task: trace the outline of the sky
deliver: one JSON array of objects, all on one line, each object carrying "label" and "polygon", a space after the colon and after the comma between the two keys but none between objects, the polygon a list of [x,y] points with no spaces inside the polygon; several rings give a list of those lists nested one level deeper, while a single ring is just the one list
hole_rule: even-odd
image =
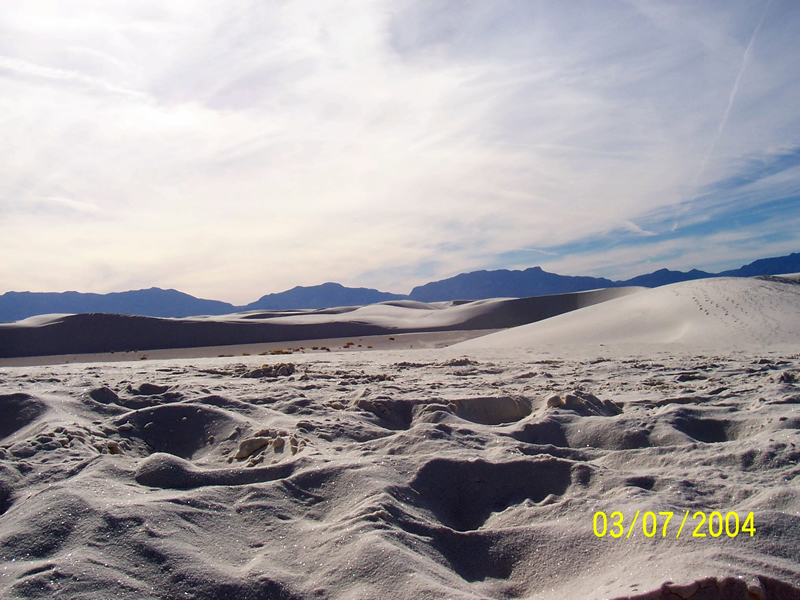
[{"label": "sky", "polygon": [[230,0],[3,0],[0,31],[0,291],[77,291],[102,293],[159,286],[241,305],[296,286],[328,282],[406,294],[416,285],[474,270],[541,268],[566,275],[591,275],[622,279],[663,268],[720,271],[762,258],[800,251],[800,4],[794,0],[640,1],[430,0]]}]

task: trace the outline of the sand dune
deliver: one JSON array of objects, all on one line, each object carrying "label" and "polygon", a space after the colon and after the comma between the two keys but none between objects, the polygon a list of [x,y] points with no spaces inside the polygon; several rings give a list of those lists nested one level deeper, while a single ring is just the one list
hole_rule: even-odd
[{"label": "sand dune", "polygon": [[797,344],[800,340],[800,287],[796,278],[790,277],[707,279],[674,284],[615,299],[609,302],[466,342],[460,348],[494,348],[571,346],[596,347],[601,344],[626,350],[632,344],[653,344],[662,347],[680,347],[711,351],[723,348],[758,348],[786,344]]},{"label": "sand dune", "polygon": [[[800,586],[800,351],[790,352],[798,288],[780,281],[732,281],[715,286],[673,287],[654,297],[677,324],[649,312],[645,291],[483,338],[486,348],[472,343],[447,348],[257,357],[186,359],[0,368],[0,598],[224,600],[229,598],[470,599],[798,600]],[[577,326],[592,335],[542,349],[532,331],[560,320],[558,342]],[[584,316],[604,308],[603,317],[626,323],[624,333]],[[614,351],[595,342],[615,333]],[[711,352],[695,350],[710,339],[719,345]],[[375,308],[390,315],[397,306]],[[698,297],[706,308],[691,308]]]},{"label": "sand dune", "polygon": [[521,299],[498,299],[469,302],[423,303],[408,301],[382,303],[364,307],[295,311],[254,311],[216,317],[174,319],[106,314],[91,314],[40,316],[9,324],[0,324],[0,358],[93,353],[282,342],[400,333],[492,329],[518,326],[635,292],[642,288],[617,288],[612,289]]}]

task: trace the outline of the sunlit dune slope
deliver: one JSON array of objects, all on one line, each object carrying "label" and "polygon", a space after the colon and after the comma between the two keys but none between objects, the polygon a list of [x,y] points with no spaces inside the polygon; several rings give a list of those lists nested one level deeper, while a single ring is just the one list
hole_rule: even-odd
[{"label": "sunlit dune slope", "polygon": [[458,348],[504,348],[573,345],[675,344],[695,348],[730,348],[800,343],[800,283],[793,277],[773,277],[769,278],[721,278],[683,282],[645,291],[473,340],[461,344]]}]

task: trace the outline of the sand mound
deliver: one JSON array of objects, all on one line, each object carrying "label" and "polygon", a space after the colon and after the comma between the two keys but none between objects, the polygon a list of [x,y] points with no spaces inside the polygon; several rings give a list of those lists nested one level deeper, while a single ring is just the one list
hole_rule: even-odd
[{"label": "sand mound", "polygon": [[4,464],[0,464],[0,515],[6,512],[11,505],[12,501],[12,496],[14,492],[15,483],[17,482],[18,478],[17,474],[10,468]]},{"label": "sand mound", "polygon": [[171,454],[161,453],[156,453],[149,456],[139,464],[136,470],[135,478],[138,483],[150,487],[180,489],[196,488],[206,486],[235,486],[270,481],[287,477],[293,472],[294,465],[289,463],[273,466],[260,467],[249,469],[232,468],[212,469],[199,469],[189,462]]},{"label": "sand mound", "polygon": [[656,591],[632,596],[618,597],[613,600],[763,600],[792,600],[799,597],[800,591],[796,588],[774,579],[763,576],[748,582],[744,580],[730,577],[722,578],[705,578],[686,584],[666,584]]},{"label": "sand mound", "polygon": [[43,402],[25,393],[14,393],[8,394],[0,395],[0,414],[2,414],[2,420],[0,420],[0,440],[10,436],[33,422],[44,414],[47,410],[47,405]]}]

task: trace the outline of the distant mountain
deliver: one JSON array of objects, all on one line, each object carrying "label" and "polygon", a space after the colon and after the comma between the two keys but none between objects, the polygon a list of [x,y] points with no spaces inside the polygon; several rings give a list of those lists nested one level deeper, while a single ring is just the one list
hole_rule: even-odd
[{"label": "distant mountain", "polygon": [[245,310],[321,309],[342,306],[358,306],[393,300],[410,299],[425,302],[460,300],[473,300],[502,297],[521,298],[626,286],[656,287],[682,281],[721,276],[748,277],[800,272],[800,252],[786,256],[761,259],[737,269],[715,274],[694,269],[688,272],[663,269],[624,281],[613,281],[603,278],[566,276],[547,272],[538,267],[521,270],[476,271],[415,287],[409,296],[388,293],[366,288],[350,288],[331,282],[316,286],[298,287],[279,293],[265,295],[255,302],[239,307],[224,302],[200,299],[175,290],[152,289],[105,294],[8,292],[0,296],[0,322],[14,321],[41,314],[60,313],[110,313],[157,317],[185,317],[201,315],[220,315]]},{"label": "distant mountain", "polygon": [[666,269],[661,269],[652,273],[635,277],[629,280],[622,282],[614,282],[618,285],[650,287],[651,288],[684,281],[715,277],[717,275],[694,269],[688,272],[674,271]]},{"label": "distant mountain", "polygon": [[328,282],[317,286],[305,287],[299,286],[283,292],[265,295],[258,300],[241,308],[241,310],[276,310],[299,309],[317,309],[344,306],[359,306],[393,300],[406,299],[407,296],[383,292],[374,289],[362,288],[349,288],[337,283]]},{"label": "distant mountain", "polygon": [[219,315],[234,312],[237,308],[228,303],[212,300],[199,299],[188,294],[171,289],[149,288],[151,289],[104,294],[71,292],[54,293],[8,292],[0,296],[0,322],[14,321],[41,314],[60,313],[109,313],[163,317],[183,317],[197,315]]},{"label": "distant mountain", "polygon": [[447,279],[416,287],[411,291],[409,298],[416,301],[429,302],[453,300],[473,300],[502,297],[514,297],[518,298],[576,292],[617,286],[616,282],[603,278],[562,276],[544,271],[538,266],[521,271],[498,270],[492,271],[480,271],[463,274]]},{"label": "distant mountain", "polygon": [[800,254],[794,253],[787,256],[761,259],[737,269],[716,274],[693,269],[687,272],[664,269],[623,281],[613,281],[602,278],[564,276],[544,271],[538,267],[513,271],[504,270],[472,272],[433,282],[414,288],[409,297],[414,300],[426,302],[449,300],[473,300],[500,297],[520,297],[537,296],[584,291],[601,288],[629,286],[655,287],[684,281],[723,276],[746,277],[800,272]]},{"label": "distant mountain", "polygon": [[326,283],[318,286],[297,287],[281,293],[269,294],[246,306],[236,306],[224,302],[200,299],[178,291],[155,288],[117,293],[101,294],[71,292],[53,293],[10,292],[0,295],[0,322],[18,321],[35,315],[57,313],[81,314],[88,313],[107,313],[155,317],[185,317],[201,315],[219,315],[248,310],[316,309],[343,306],[356,306],[407,298],[402,295],[387,293],[365,288],[348,288],[336,283]]},{"label": "distant mountain", "polygon": [[738,269],[720,273],[719,276],[750,277],[769,275],[776,275],[794,273],[800,273],[800,253],[793,253],[787,256],[769,258],[757,260]]}]

